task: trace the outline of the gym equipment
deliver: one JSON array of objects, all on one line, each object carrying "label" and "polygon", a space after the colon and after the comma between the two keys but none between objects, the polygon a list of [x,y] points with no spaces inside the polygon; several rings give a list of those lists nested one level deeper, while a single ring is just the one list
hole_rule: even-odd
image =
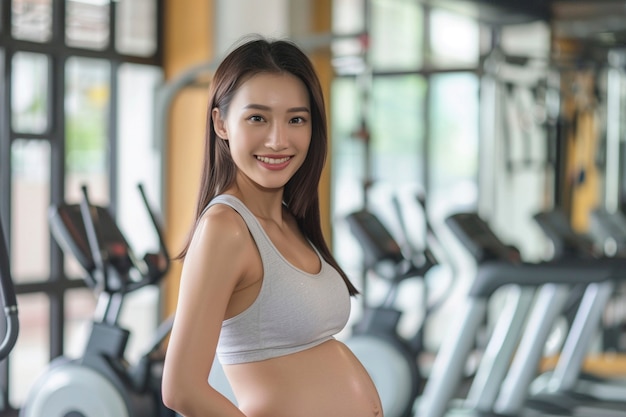
[{"label": "gym equipment", "polygon": [[118,324],[118,319],[126,293],[157,284],[169,268],[169,257],[157,219],[148,202],[143,189],[139,184],[139,191],[159,239],[159,252],[146,254],[142,260],[136,256],[112,217],[106,208],[90,204],[86,187],[82,188],[83,198],[80,204],[64,204],[50,208],[49,218],[52,234],[65,251],[73,254],[85,271],[85,283],[99,294],[91,332],[82,357],[73,360],[63,357],[54,359],[32,387],[25,403],[20,412],[20,417],[168,417],[176,415],[162,404],[160,393],[161,387],[160,368],[163,358],[158,355],[159,346],[170,330],[171,320],[165,321],[157,330],[150,347],[137,363],[131,366],[123,356],[130,333]]},{"label": "gym equipment", "polygon": [[602,249],[605,256],[610,257],[626,257],[626,216],[620,211],[609,212],[607,209],[599,208],[591,212],[590,221],[590,237],[594,239]]},{"label": "gym equipment", "polygon": [[[592,403],[577,401],[572,397],[560,396],[557,401],[532,401],[528,399],[529,388],[537,370],[544,346],[555,319],[560,315],[570,296],[570,288],[583,283],[587,288],[576,317],[589,317],[585,305],[600,304],[605,299],[624,264],[591,259],[565,258],[534,264],[512,261],[506,257],[511,248],[499,240],[484,221],[475,213],[461,213],[450,217],[446,221],[462,243],[469,243],[468,250],[472,253],[498,253],[506,256],[484,261],[477,257],[478,267],[476,279],[469,291],[465,308],[459,315],[462,319],[451,332],[449,340],[442,345],[420,402],[418,416],[423,417],[435,417],[474,414],[491,415],[575,415]],[[461,405],[452,405],[452,398],[458,388],[461,370],[467,358],[475,335],[485,316],[489,299],[495,290],[506,285],[512,285],[508,301],[497,323],[466,398]],[[584,337],[590,326],[585,326],[581,332],[575,320],[567,340]],[[597,409],[617,415],[610,404]],[[580,351],[567,352],[564,347],[564,356],[576,358]],[[594,324],[593,316],[586,323]]]},{"label": "gym equipment", "polygon": [[[428,217],[425,194],[421,192],[417,192],[414,197],[420,208],[423,216],[423,222],[425,230],[423,243],[424,251],[417,251],[412,245],[400,200],[396,194],[392,199],[393,207],[400,225],[400,232],[405,243],[402,252],[406,254],[407,258],[418,264],[423,264],[425,256],[437,260],[450,268],[450,278],[441,292],[447,294],[452,291],[456,281],[457,271],[454,263],[449,254],[443,246]],[[429,300],[428,291],[423,291],[423,300],[425,318],[441,307],[448,297],[444,295],[434,301]],[[419,329],[422,336],[421,343],[421,349],[424,345],[423,340],[423,326]]]},{"label": "gym equipment", "polygon": [[[626,385],[624,381],[601,378],[582,372],[583,362],[602,320],[605,308],[613,293],[615,284],[612,280],[603,283],[587,285],[579,301],[577,311],[571,322],[570,331],[564,344],[561,354],[553,372],[543,374],[533,382],[533,388],[528,403],[535,408],[545,409],[546,404],[553,409],[555,403],[568,414],[572,410],[579,412],[610,412],[613,416],[626,415]],[[534,216],[544,231],[548,232],[551,238],[558,246],[569,248],[569,252],[582,257],[598,258],[598,262],[604,262],[615,267],[618,272],[626,263],[622,258],[604,259],[601,249],[607,247],[602,240],[598,245],[589,236],[576,233],[569,224],[564,214],[557,209]],[[601,229],[619,243],[620,239],[619,232],[624,229],[623,218],[618,213],[610,214],[604,211],[597,211],[594,217],[595,227]],[[623,412],[617,415],[617,409]],[[616,250],[613,255],[621,253]]]},{"label": "gym equipment", "polygon": [[[352,336],[346,340],[346,344],[360,360],[371,376],[379,392],[385,417],[411,417],[415,400],[421,391],[424,378],[419,368],[418,358],[423,349],[423,336],[424,324],[433,310],[432,306],[440,306],[442,300],[438,300],[430,306],[424,303],[424,317],[422,323],[411,338],[407,340],[398,334],[397,327],[402,314],[395,306],[399,284],[408,279],[424,279],[428,271],[439,263],[427,246],[419,256],[404,256],[400,246],[378,217],[369,211],[364,209],[349,214],[346,219],[351,231],[357,239],[363,250],[366,269],[371,271],[388,282],[388,290],[383,302],[376,306],[365,306],[362,319],[354,326]],[[423,293],[427,293],[425,281]],[[428,231],[432,234],[432,228],[428,227]],[[424,301],[429,298],[425,294]]]},{"label": "gym equipment", "polygon": [[[626,216],[619,210],[613,211],[609,211],[604,208],[598,208],[591,213],[589,235],[597,242],[599,247],[603,248],[604,255],[607,257],[619,257],[626,258]],[[609,303],[605,312],[603,326],[603,348],[608,351],[623,353],[626,351],[626,316],[622,306],[624,301],[626,286],[622,285],[616,292]]]},{"label": "gym equipment", "polygon": [[[14,285],[11,274],[8,246],[5,241],[5,236],[0,218],[0,294],[4,311],[4,315],[5,323],[3,327],[4,335],[0,344],[0,361],[6,359],[15,346],[19,333],[19,326],[17,302]],[[0,401],[0,414],[11,411],[16,411],[8,405],[8,401]],[[3,398],[8,399],[7,387],[2,387]]]},{"label": "gym equipment", "polygon": [[563,211],[557,208],[552,210],[539,212],[532,217],[552,244],[554,248],[554,254],[553,258],[568,258],[599,259],[604,257],[602,250],[590,236],[585,235],[575,232],[569,223],[567,217]]},{"label": "gym equipment", "polygon": [[[2,329],[4,335],[0,344],[0,361],[6,359],[15,346],[19,333],[18,307],[13,280],[12,280],[8,245],[5,240],[5,235],[0,218],[0,293],[4,315],[4,325]],[[10,407],[6,401],[1,401],[0,414],[5,412],[14,411],[14,409]],[[7,397],[6,387],[2,387],[2,392],[5,398]]]},{"label": "gym equipment", "polygon": [[0,361],[5,359],[12,350],[16,343],[19,331],[18,309],[14,285],[11,275],[8,248],[5,242],[4,232],[0,221],[0,294],[2,298],[2,304],[4,309],[5,321],[5,335],[0,345]]}]

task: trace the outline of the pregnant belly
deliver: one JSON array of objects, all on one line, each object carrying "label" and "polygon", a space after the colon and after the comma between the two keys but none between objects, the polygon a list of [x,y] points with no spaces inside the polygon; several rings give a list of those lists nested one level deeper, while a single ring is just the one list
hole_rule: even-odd
[{"label": "pregnant belly", "polygon": [[342,342],[331,340],[308,350],[264,361],[226,366],[224,369],[238,401],[239,407],[247,417],[382,417],[382,410],[378,394],[370,377],[359,361]]}]

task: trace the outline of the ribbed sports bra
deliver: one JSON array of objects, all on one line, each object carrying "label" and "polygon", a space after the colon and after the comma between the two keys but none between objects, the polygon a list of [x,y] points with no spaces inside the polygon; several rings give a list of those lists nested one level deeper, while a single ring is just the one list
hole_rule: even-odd
[{"label": "ribbed sports bra", "polygon": [[240,200],[230,195],[221,195],[214,198],[207,207],[217,204],[226,204],[239,213],[245,222],[257,246],[263,265],[263,277],[259,294],[255,300],[246,310],[235,316],[223,321],[216,354],[221,364],[234,364],[259,361],[294,353],[313,347],[331,339],[345,327],[350,313],[350,300],[347,286],[337,271],[322,258],[316,248],[314,248],[320,259],[322,269],[316,274],[310,274],[291,265],[276,248],[256,218]]}]

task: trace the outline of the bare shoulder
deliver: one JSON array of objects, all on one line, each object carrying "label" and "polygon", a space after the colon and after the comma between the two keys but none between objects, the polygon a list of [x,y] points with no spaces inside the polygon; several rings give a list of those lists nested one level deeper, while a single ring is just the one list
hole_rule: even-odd
[{"label": "bare shoulder", "polygon": [[223,253],[228,253],[230,257],[235,256],[244,249],[250,241],[250,235],[246,224],[242,217],[232,208],[226,205],[220,204],[216,204],[208,209],[201,217],[196,228],[192,242],[192,246],[198,245],[206,249]]},{"label": "bare shoulder", "polygon": [[230,206],[223,204],[215,204],[205,211],[205,212],[200,219],[199,226],[208,228],[214,232],[217,232],[222,238],[226,237],[235,238],[246,237],[248,234],[248,229],[246,223],[238,212]]}]

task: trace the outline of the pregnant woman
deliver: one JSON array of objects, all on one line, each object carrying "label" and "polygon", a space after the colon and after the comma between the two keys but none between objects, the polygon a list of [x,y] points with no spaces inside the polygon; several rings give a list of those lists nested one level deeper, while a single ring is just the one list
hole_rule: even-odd
[{"label": "pregnant woman", "polygon": [[[350,311],[350,297],[358,292],[334,259],[322,235],[319,208],[318,185],[328,149],[325,109],[320,83],[309,59],[297,46],[287,40],[272,40],[257,37],[248,39],[232,50],[216,70],[210,88],[204,161],[196,217],[189,240],[179,257],[184,261],[175,320],[166,357],[162,389],[165,404],[185,417],[383,417],[380,399],[370,376],[350,350],[333,336],[346,326]],[[238,401],[236,406],[209,385],[207,380],[216,354]]]}]

